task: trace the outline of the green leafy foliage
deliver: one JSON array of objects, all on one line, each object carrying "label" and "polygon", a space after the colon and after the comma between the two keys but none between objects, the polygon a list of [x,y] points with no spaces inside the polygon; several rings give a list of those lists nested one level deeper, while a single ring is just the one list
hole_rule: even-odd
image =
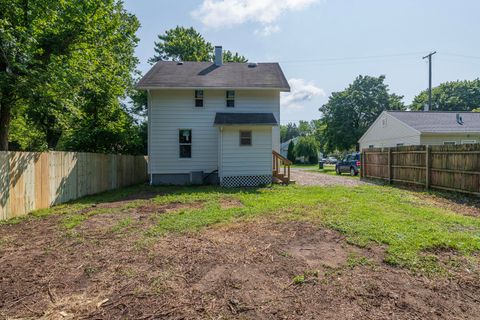
[{"label": "green leafy foliage", "polygon": [[359,139],[380,114],[383,110],[402,110],[406,109],[401,99],[404,97],[389,93],[388,86],[384,83],[385,77],[358,76],[352,84],[344,90],[339,92],[335,92],[329,97],[329,101],[318,110],[323,113],[322,122],[325,125],[323,129],[323,147],[328,153],[336,149],[341,150],[348,150],[355,147]]},{"label": "green leafy foliage", "polygon": [[[158,35],[159,42],[155,42],[155,55],[148,61],[153,64],[158,61],[164,61],[168,60],[177,61],[214,61],[213,45],[209,42],[197,31],[193,27],[187,28],[178,26],[175,28],[166,30],[164,34]],[[227,50],[223,50],[223,62],[245,62],[249,61],[245,57]]]},{"label": "green leafy foliage", "polygon": [[[480,79],[469,81],[470,80],[459,81],[455,81],[443,83],[432,89],[432,111],[472,111],[475,109],[480,107]],[[415,97],[410,108],[413,110],[423,110],[424,105],[428,104],[428,91],[426,90]]]},{"label": "green leafy foliage", "polygon": [[[124,98],[126,91],[133,83],[133,73],[138,62],[133,53],[138,40],[135,35],[139,25],[136,17],[126,12],[121,1],[113,0],[98,1],[94,0],[76,1],[72,0],[56,1],[30,1],[14,0],[0,3],[0,47],[3,53],[0,57],[0,149],[7,149],[7,139],[24,149],[47,145],[49,149],[56,149],[60,140],[67,140],[71,136],[77,136],[72,131],[85,132],[90,130],[92,126],[88,120],[95,119],[96,126],[104,126],[93,132],[99,134],[90,141],[102,143],[103,132],[122,124],[126,126],[125,130],[133,124],[120,120],[120,124],[113,124],[118,120],[111,115],[120,115],[122,111],[120,100]],[[27,137],[20,134],[30,128],[37,134]],[[9,130],[12,119],[15,124],[11,136]],[[110,145],[105,149],[112,150],[116,146]],[[44,143],[39,143],[38,139],[44,139]],[[113,135],[119,131],[114,131],[109,133]]]},{"label": "green leafy foliage", "polygon": [[291,140],[288,146],[287,155],[287,159],[293,162],[295,161],[296,157],[294,147],[295,149],[295,145],[293,141],[294,140]]},{"label": "green leafy foliage", "polygon": [[286,125],[280,125],[280,134],[281,142],[285,142],[291,139],[299,136],[300,134],[299,130],[296,124],[294,123],[290,123],[290,122]]},{"label": "green leafy foliage", "polygon": [[296,157],[304,157],[308,163],[318,163],[318,152],[319,148],[318,143],[314,136],[310,135],[311,136],[305,136],[299,137],[295,144],[294,151]]}]

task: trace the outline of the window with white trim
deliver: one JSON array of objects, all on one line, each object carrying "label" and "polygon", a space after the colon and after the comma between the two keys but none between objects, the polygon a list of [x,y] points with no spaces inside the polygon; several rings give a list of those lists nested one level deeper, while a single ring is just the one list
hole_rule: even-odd
[{"label": "window with white trim", "polygon": [[192,130],[190,129],[179,129],[179,158],[191,158],[192,156]]},{"label": "window with white trim", "polygon": [[204,91],[202,90],[195,90],[195,107],[203,107],[204,105]]},{"label": "window with white trim", "polygon": [[369,145],[370,150],[372,148],[374,148],[374,145]]},{"label": "window with white trim", "polygon": [[444,140],[443,145],[454,145],[457,143],[454,141],[445,141]]},{"label": "window with white trim", "polygon": [[462,144],[474,144],[478,142],[475,140],[462,140]]},{"label": "window with white trim", "polygon": [[233,90],[227,90],[226,93],[226,107],[232,107],[232,109],[235,105],[235,91]]},{"label": "window with white trim", "polygon": [[399,147],[404,146],[404,143],[397,143],[396,146]]},{"label": "window with white trim", "polygon": [[252,131],[240,131],[240,146],[251,146],[252,144]]}]

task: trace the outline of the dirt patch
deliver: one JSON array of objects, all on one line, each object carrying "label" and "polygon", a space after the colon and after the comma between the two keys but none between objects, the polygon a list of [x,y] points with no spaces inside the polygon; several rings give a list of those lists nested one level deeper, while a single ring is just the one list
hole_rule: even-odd
[{"label": "dirt patch", "polygon": [[[305,223],[294,222],[274,223],[267,221],[210,228],[199,233],[171,234],[156,238],[144,237],[143,231],[150,221],[141,222],[131,232],[90,234],[88,230],[78,229],[80,236],[69,236],[59,225],[59,215],[0,227],[0,232],[5,241],[0,248],[0,317],[29,317],[51,319],[90,318],[114,319],[133,318],[198,319],[215,318],[254,319],[383,319],[387,318],[406,319],[476,319],[480,311],[478,296],[480,289],[480,276],[473,271],[462,268],[454,269],[450,277],[427,278],[383,264],[383,248],[358,248],[347,243],[341,234]],[[153,215],[167,209],[152,202],[142,207],[126,210],[133,219],[142,214]],[[113,217],[99,214],[95,219],[109,218]],[[356,259],[360,261],[369,260],[369,264],[355,263]],[[293,281],[304,277],[306,281]]]},{"label": "dirt patch", "polygon": [[442,208],[463,215],[476,217],[480,217],[480,199],[477,197],[455,196],[455,194],[442,194],[441,196],[434,194],[420,194],[420,193],[416,196],[421,200],[423,205],[425,202],[433,206]]},{"label": "dirt patch", "polygon": [[366,184],[366,182],[360,181],[360,179],[342,176],[335,176],[298,169],[291,169],[291,175],[292,179],[296,181],[296,183],[300,185],[313,186],[332,186],[336,185],[351,186],[356,186]]},{"label": "dirt patch", "polygon": [[237,199],[233,198],[222,198],[220,201],[220,207],[223,209],[227,209],[243,207],[243,205],[241,201]]}]

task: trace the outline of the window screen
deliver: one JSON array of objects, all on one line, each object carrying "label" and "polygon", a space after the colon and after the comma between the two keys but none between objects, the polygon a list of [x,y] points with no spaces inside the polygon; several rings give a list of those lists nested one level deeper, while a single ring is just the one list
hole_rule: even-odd
[{"label": "window screen", "polygon": [[180,129],[179,132],[179,157],[182,158],[191,158],[192,154],[192,130],[190,129]]},{"label": "window screen", "polygon": [[203,90],[195,90],[195,107],[203,107],[204,105],[204,100],[203,102],[204,97],[204,93]]},{"label": "window screen", "polygon": [[235,105],[235,91],[231,90],[227,90],[229,91],[226,91],[226,106],[229,107],[234,107]]},{"label": "window screen", "polygon": [[240,145],[243,146],[251,146],[252,144],[252,131],[240,131]]}]

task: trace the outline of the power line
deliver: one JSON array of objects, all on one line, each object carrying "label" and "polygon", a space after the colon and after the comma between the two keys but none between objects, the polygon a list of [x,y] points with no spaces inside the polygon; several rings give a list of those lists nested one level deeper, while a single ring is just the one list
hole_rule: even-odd
[{"label": "power line", "polygon": [[411,52],[409,53],[391,54],[387,55],[383,55],[361,56],[355,56],[336,58],[325,58],[311,59],[297,60],[293,60],[277,61],[280,63],[298,63],[321,62],[338,61],[361,60],[375,59],[388,58],[396,57],[411,56],[416,56],[420,54],[424,54],[426,52]]},{"label": "power line", "polygon": [[460,57],[470,59],[480,59],[480,56],[475,56],[467,55],[452,53],[447,53],[443,52],[445,53],[441,53],[448,56]]}]

